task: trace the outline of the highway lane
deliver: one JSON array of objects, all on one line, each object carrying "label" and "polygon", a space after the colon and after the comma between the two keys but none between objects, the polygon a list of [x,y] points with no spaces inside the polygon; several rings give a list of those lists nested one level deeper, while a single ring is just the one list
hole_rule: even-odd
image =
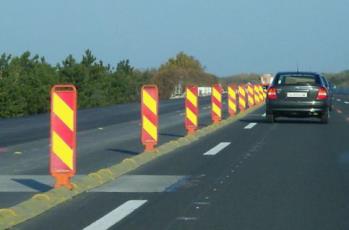
[{"label": "highway lane", "polygon": [[[94,170],[114,164],[126,156],[134,155],[142,151],[143,147],[139,141],[140,129],[139,110],[128,115],[132,120],[115,124],[110,121],[110,124],[103,126],[96,126],[92,129],[85,130],[78,127],[78,170],[80,174],[85,174]],[[48,130],[46,131],[45,137],[34,140],[4,147],[0,155],[0,175],[4,175],[8,174],[12,175],[35,174],[43,175],[48,173],[48,156],[49,149]],[[173,139],[185,135],[184,121],[183,98],[180,104],[179,101],[173,102],[177,106],[176,110],[165,113],[160,113],[159,130],[159,145]],[[200,125],[203,126],[210,124],[210,108],[207,98],[204,98],[201,103],[201,114]],[[99,120],[104,120],[104,109],[101,108]],[[107,116],[111,116],[108,111]],[[118,117],[118,112],[114,117]],[[18,133],[19,136],[23,134]]]},{"label": "highway lane", "polygon": [[[38,115],[19,118],[0,119],[0,147],[6,147],[10,145],[13,145],[48,137],[49,123],[49,114],[42,114]],[[140,107],[139,103],[132,103],[130,104],[124,104],[99,108],[82,109],[78,111],[78,130],[83,131],[116,124],[137,120],[139,120],[140,115]],[[183,99],[174,99],[172,100],[164,100],[159,103],[159,114],[165,114],[172,113],[178,110],[184,110],[184,104]],[[210,103],[210,97],[200,98],[200,103],[203,107]]]},{"label": "highway lane", "polygon": [[[78,174],[86,174],[117,163],[128,157],[135,155],[143,151],[143,147],[140,143],[139,137],[140,133],[139,109],[139,105],[134,109],[135,105],[120,105],[120,106],[82,111],[82,128],[78,126]],[[53,179],[49,177],[42,180],[42,175],[48,175],[49,148],[48,129],[44,133],[40,133],[45,137],[39,137],[34,140],[7,146],[0,153],[0,208],[9,207],[31,197],[33,194],[46,191],[52,187]],[[161,102],[160,107],[160,122],[159,145],[185,135],[184,122],[183,99],[179,100]],[[210,124],[210,113],[209,98],[200,98],[201,111],[200,125],[203,126]],[[48,124],[43,115],[35,117],[18,119],[25,125],[28,118],[35,120],[34,124],[32,128],[34,133],[39,132],[42,127],[42,123]],[[14,135],[10,134],[7,139],[10,143],[12,140],[19,141],[27,132],[21,133],[23,129],[29,131],[31,128],[16,126],[18,133],[19,139],[12,138]],[[99,114],[98,118],[101,122],[94,124],[93,128],[88,129],[84,124],[87,118],[85,117],[91,117],[91,122],[97,119],[96,114]],[[6,131],[2,130],[0,131],[4,137]],[[14,122],[10,118],[9,123]],[[118,118],[118,123],[114,124]],[[99,126],[105,124],[105,126]]]},{"label": "highway lane", "polygon": [[[242,120],[200,141],[154,161],[136,170],[124,177],[95,192],[87,193],[15,228],[16,229],[36,229],[40,228],[61,229],[96,229],[95,226],[112,226],[112,229],[273,229],[334,229],[338,230],[349,228],[349,144],[347,137],[349,126],[349,105],[344,103],[349,97],[341,96],[341,101],[336,101],[330,123],[326,125],[321,124],[315,119],[300,120],[296,119],[283,119],[273,124],[265,123],[263,108]],[[252,128],[244,129],[252,123],[257,123]]]}]

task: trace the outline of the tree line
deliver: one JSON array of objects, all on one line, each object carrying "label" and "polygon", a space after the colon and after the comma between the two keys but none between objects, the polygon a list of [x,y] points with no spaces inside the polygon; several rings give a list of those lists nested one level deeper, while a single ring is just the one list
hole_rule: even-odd
[{"label": "tree line", "polygon": [[348,88],[349,86],[349,70],[347,70],[337,73],[325,73],[325,75],[328,79],[330,81],[335,85],[339,87]]},{"label": "tree line", "polygon": [[51,87],[56,84],[74,84],[78,90],[78,104],[79,108],[84,108],[105,106],[123,103],[134,102],[140,99],[140,90],[142,85],[147,84],[155,84],[159,86],[160,99],[168,99],[176,86],[179,82],[184,85],[191,84],[210,85],[218,81],[217,77],[206,72],[204,67],[193,57],[182,52],[171,58],[157,69],[140,70],[132,66],[129,60],[122,60],[113,67],[96,58],[90,50],[86,50],[79,62],[71,54],[61,62],[56,65],[52,65],[47,62],[44,57],[37,55],[32,56],[30,52],[25,52],[21,55],[17,56],[13,56],[5,53],[0,56],[0,118],[16,117],[48,112],[49,111],[50,91]]},{"label": "tree line", "polygon": [[244,84],[249,83],[258,84],[261,82],[260,79],[261,74],[253,73],[240,73],[242,74],[237,74],[230,76],[222,78],[221,79],[221,83],[226,87],[230,84]]}]

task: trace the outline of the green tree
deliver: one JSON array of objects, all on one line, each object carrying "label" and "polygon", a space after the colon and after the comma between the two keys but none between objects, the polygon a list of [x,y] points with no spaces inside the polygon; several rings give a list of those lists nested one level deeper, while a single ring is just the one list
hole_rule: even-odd
[{"label": "green tree", "polygon": [[175,57],[171,58],[158,69],[143,70],[139,70],[132,66],[128,59],[119,61],[114,70],[109,64],[105,65],[102,61],[97,59],[93,54],[91,50],[86,50],[82,56],[80,63],[70,54],[60,63],[54,66],[47,63],[44,57],[37,55],[32,56],[28,51],[19,56],[13,56],[3,53],[0,57],[0,117],[7,117],[22,116],[40,113],[48,112],[50,104],[50,90],[54,84],[73,84],[78,88],[79,108],[97,107],[140,100],[140,90],[142,85],[151,83],[159,85],[161,98],[169,98],[175,85],[180,81],[184,84],[188,84],[209,85],[218,80],[215,76],[206,72],[198,60],[182,52]]},{"label": "green tree", "polygon": [[191,84],[195,84],[201,86],[208,86],[214,83],[218,80],[213,74],[206,73],[203,67],[200,62],[193,57],[181,52],[174,57],[169,59],[165,64],[161,65],[159,71],[155,74],[153,78],[153,82],[158,85],[159,89],[160,98],[164,99],[168,99],[171,95],[178,84],[182,84],[183,89],[187,85]]},{"label": "green tree", "polygon": [[[12,58],[9,56],[6,58],[2,58],[2,62],[6,64],[1,65],[2,73],[0,81],[0,90],[1,94],[0,105],[0,116],[3,117],[19,116],[47,112],[49,108],[49,97],[50,87],[57,82],[57,77],[55,69],[45,62],[45,58],[36,55],[32,58],[30,52],[24,52],[21,56]],[[3,54],[2,57],[6,57]],[[6,63],[3,61],[6,59]]]}]

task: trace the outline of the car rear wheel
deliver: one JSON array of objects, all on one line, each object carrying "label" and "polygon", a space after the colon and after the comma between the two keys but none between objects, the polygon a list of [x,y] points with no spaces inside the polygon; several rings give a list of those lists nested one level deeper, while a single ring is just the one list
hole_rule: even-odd
[{"label": "car rear wheel", "polygon": [[326,124],[329,122],[330,112],[329,114],[329,109],[328,109],[324,112],[323,112],[320,118],[321,119],[321,123]]},{"label": "car rear wheel", "polygon": [[272,114],[267,114],[266,117],[268,122],[271,123],[275,122],[275,118],[274,114],[270,113]]}]

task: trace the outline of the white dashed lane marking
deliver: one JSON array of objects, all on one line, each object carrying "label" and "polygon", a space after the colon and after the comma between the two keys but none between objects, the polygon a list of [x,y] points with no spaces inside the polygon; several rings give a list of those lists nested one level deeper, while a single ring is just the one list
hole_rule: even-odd
[{"label": "white dashed lane marking", "polygon": [[90,225],[84,228],[84,230],[104,230],[108,229],[114,225],[119,222],[130,214],[137,209],[147,202],[147,200],[129,200],[120,206],[109,213]]},{"label": "white dashed lane marking", "polygon": [[256,123],[249,123],[248,125],[243,128],[246,129],[251,129],[258,124]]},{"label": "white dashed lane marking", "polygon": [[215,155],[225,148],[231,144],[231,142],[222,142],[203,154],[204,155]]}]

